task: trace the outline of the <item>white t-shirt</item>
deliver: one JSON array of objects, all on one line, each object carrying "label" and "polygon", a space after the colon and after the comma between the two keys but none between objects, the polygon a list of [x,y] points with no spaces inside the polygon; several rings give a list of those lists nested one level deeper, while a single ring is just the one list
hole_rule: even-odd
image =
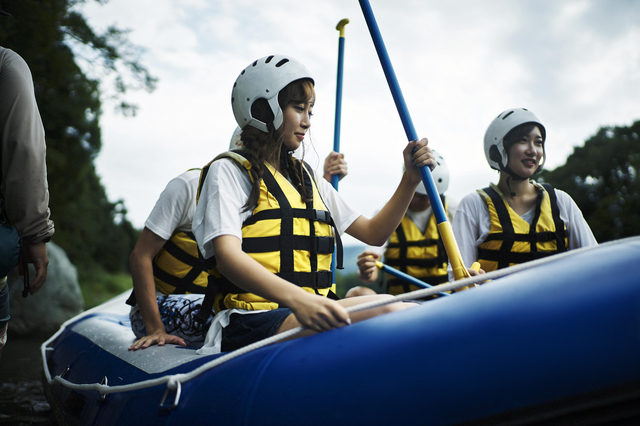
[{"label": "white t-shirt", "polygon": [[[206,259],[214,255],[212,240],[222,235],[233,235],[242,241],[242,223],[252,215],[252,209],[243,212],[244,207],[252,188],[249,176],[245,169],[233,160],[224,158],[212,163],[204,183],[196,210],[192,228],[200,249]],[[346,203],[329,183],[320,177],[317,181],[319,191],[323,201],[330,212],[341,235],[361,214]]]},{"label": "white t-shirt", "polygon": [[[478,259],[478,246],[484,242],[490,231],[490,213],[484,199],[475,191],[463,197],[458,206],[452,226],[455,238],[458,244],[463,262],[468,267]],[[578,207],[570,196],[562,190],[554,189],[557,198],[560,217],[564,222],[568,232],[568,250],[584,247],[597,245],[597,241]],[[535,206],[521,217],[531,225],[535,212]],[[449,280],[453,281],[453,274],[449,264]]]},{"label": "white t-shirt", "polygon": [[[243,213],[244,206],[249,196],[252,187],[250,179],[245,169],[233,160],[224,158],[212,163],[204,183],[196,210],[192,228],[200,249],[206,259],[214,255],[212,240],[220,235],[234,235],[242,241],[242,225],[246,219],[252,215],[252,209]],[[342,234],[361,214],[347,205],[332,186],[323,177],[317,180],[319,192],[335,223],[339,233]],[[203,347],[198,350],[197,354],[208,354],[219,353],[221,349],[222,329],[229,324],[229,318],[231,314],[253,314],[265,311],[251,311],[240,309],[226,309],[216,314],[213,319]]]},{"label": "white t-shirt", "polygon": [[145,227],[149,229],[157,235],[166,240],[170,238],[174,231],[190,232],[195,211],[196,205],[196,196],[200,173],[200,169],[194,169],[181,174],[170,181],[164,189],[145,223]]}]

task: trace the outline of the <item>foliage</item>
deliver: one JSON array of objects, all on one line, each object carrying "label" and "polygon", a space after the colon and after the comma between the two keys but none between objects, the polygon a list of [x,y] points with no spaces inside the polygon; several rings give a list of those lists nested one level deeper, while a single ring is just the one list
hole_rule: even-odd
[{"label": "foliage", "polygon": [[83,267],[78,269],[78,278],[81,291],[83,296],[85,309],[89,309],[99,305],[108,300],[124,292],[132,290],[132,283],[131,276],[122,272],[116,273],[106,273],[101,267]]},{"label": "foliage", "polygon": [[14,50],[22,56],[31,68],[39,107],[46,133],[48,179],[49,183],[51,216],[57,226],[53,240],[64,249],[73,263],[79,266],[98,265],[108,271],[115,272],[127,270],[128,257],[137,237],[137,232],[126,218],[126,210],[122,201],[110,202],[93,163],[101,148],[101,132],[99,124],[102,105],[102,90],[98,78],[90,78],[78,64],[78,60],[103,71],[103,75],[114,75],[115,94],[107,98],[116,100],[124,114],[135,114],[135,107],[123,100],[127,90],[140,88],[153,89],[156,81],[139,62],[135,50],[126,40],[126,32],[111,27],[103,34],[96,34],[74,7],[85,0],[0,0],[0,9],[12,14],[0,20],[0,45]]},{"label": "foliage", "polygon": [[640,235],[640,181],[638,175],[640,168],[640,120],[627,127],[603,127],[581,147],[576,147],[564,165],[551,171],[543,171],[540,179],[570,194],[583,213],[597,240],[601,242],[632,236]]}]

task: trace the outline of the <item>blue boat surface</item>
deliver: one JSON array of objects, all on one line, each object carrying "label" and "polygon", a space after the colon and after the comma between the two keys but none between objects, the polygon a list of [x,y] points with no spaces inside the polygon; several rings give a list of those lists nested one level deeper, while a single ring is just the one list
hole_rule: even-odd
[{"label": "blue boat surface", "polygon": [[475,288],[423,303],[417,307],[312,336],[280,342],[234,354],[197,355],[195,349],[168,345],[132,352],[127,349],[134,340],[123,295],[68,321],[42,348],[47,396],[61,424],[104,425],[170,425],[199,424],[234,425],[276,424],[319,425],[356,423],[369,425],[540,424],[640,424],[640,237],[635,237],[556,256],[490,274],[484,278],[506,275]]}]

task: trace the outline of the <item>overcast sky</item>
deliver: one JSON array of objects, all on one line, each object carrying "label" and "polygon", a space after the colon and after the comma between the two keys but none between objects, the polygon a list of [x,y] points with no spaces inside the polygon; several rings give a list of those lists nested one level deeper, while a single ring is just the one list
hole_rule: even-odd
[{"label": "overcast sky", "polygon": [[[315,76],[317,98],[305,157],[321,174],[321,161],[333,147],[338,36],[335,25],[347,17],[344,71],[341,146],[349,165],[349,176],[340,183],[340,194],[368,217],[390,197],[400,179],[406,137],[357,0],[215,0],[110,0],[104,7],[92,1],[80,8],[93,28],[101,30],[112,24],[131,30],[128,39],[146,49],[141,61],[160,82],[154,93],[136,92],[127,99],[140,107],[135,119],[116,114],[112,104],[105,104],[101,121],[103,146],[96,165],[110,200],[124,199],[130,221],[140,228],[167,182],[185,170],[201,166],[227,147],[235,125],[230,103],[231,88],[239,72],[253,60],[275,53],[288,54],[305,64]],[[497,180],[497,173],[490,170],[483,153],[483,134],[493,118],[509,107],[526,107],[539,116],[547,130],[547,169],[562,165],[573,150],[604,125],[629,125],[640,117],[640,0],[439,0],[370,0],[417,132],[446,157],[450,172],[449,196],[457,198]]]}]

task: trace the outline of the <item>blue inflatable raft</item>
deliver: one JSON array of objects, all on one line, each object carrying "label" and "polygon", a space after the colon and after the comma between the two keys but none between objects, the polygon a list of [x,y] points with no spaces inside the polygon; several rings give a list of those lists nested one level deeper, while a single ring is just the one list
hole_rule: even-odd
[{"label": "blue inflatable raft", "polygon": [[156,347],[134,352],[127,351],[134,338],[130,329],[124,295],[68,321],[56,335],[42,345],[47,397],[61,423],[89,425],[249,425],[266,424],[325,425],[360,424],[364,425],[543,424],[583,424],[640,423],[640,236],[564,254],[501,271],[486,275],[494,279],[482,286],[423,303],[415,308],[383,316],[313,336],[273,344],[237,354],[197,355],[194,349],[172,346]]}]

